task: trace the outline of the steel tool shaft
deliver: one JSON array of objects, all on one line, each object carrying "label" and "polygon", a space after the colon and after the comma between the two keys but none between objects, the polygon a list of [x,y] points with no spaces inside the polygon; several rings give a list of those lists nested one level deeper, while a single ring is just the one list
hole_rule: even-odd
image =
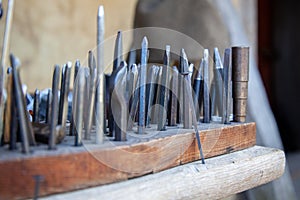
[{"label": "steel tool shaft", "polygon": [[[7,86],[6,101],[6,105],[4,111],[5,118],[4,121],[4,128],[3,143],[8,143],[10,139],[11,131],[11,126],[12,114],[12,104],[14,104],[12,97],[13,90],[12,69],[10,66],[7,71]],[[0,143],[1,145],[1,140]]]},{"label": "steel tool shaft", "polygon": [[171,76],[170,92],[169,97],[170,95],[168,110],[168,126],[175,126],[177,125],[176,120],[177,122],[177,113],[178,95],[178,74],[179,74],[178,70],[176,66],[174,66],[172,67]]},{"label": "steel tool shaft", "polygon": [[29,119],[26,113],[24,97],[21,86],[17,69],[17,62],[15,57],[14,57],[11,53],[10,58],[12,69],[13,77],[14,93],[15,91],[14,97],[14,101],[16,104],[19,120],[20,130],[21,134],[22,146],[22,152],[26,154],[28,154],[30,150],[29,147],[29,141],[28,137],[30,133],[29,132],[28,126],[27,124]]},{"label": "steel tool shaft", "polygon": [[168,94],[169,88],[168,84],[169,80],[168,81],[170,62],[170,46],[168,45],[167,44],[163,60],[162,77],[161,81],[160,90],[159,105],[160,103],[159,110],[158,123],[157,130],[162,131],[162,130],[166,130],[167,116]]},{"label": "steel tool shaft", "polygon": [[77,107],[75,115],[75,119],[74,123],[76,131],[75,136],[75,146],[80,146],[82,145],[82,141],[83,123],[83,117],[84,101],[84,97],[85,79],[85,71],[82,67],[78,72],[78,78],[76,91],[77,89],[76,96],[76,107]]},{"label": "steel tool shaft", "polygon": [[205,49],[204,52],[204,84],[203,101],[203,116],[204,114],[203,122],[206,123],[210,123],[210,90],[209,73],[209,53],[208,49]]},{"label": "steel tool shaft", "polygon": [[111,94],[112,113],[115,124],[115,140],[118,141],[126,141],[127,121],[127,105],[125,96],[126,90],[125,92],[126,86],[126,80],[127,66],[126,62],[122,61],[119,68],[118,68],[114,71],[113,72],[110,81],[113,82],[112,84],[114,87]]},{"label": "steel tool shaft", "polygon": [[92,127],[93,118],[95,101],[96,86],[97,78],[97,70],[95,60],[93,59],[93,55],[91,51],[89,53],[89,63],[90,75],[90,79],[89,96],[87,106],[87,113],[85,125],[85,139],[90,139],[90,134]]},{"label": "steel tool shaft", "polygon": [[192,123],[191,108],[188,97],[187,85],[191,86],[191,82],[189,74],[189,68],[187,57],[185,53],[184,49],[181,50],[180,60],[181,72],[180,72],[184,79],[183,80],[183,91],[182,89],[183,101],[182,103],[183,107],[183,125],[185,129],[191,129],[192,127]]},{"label": "steel tool shaft", "polygon": [[3,132],[3,125],[4,127],[3,121],[3,117],[5,104],[5,100],[3,96],[3,95],[5,91],[5,71],[8,57],[9,51],[9,44],[10,40],[11,30],[13,15],[14,4],[14,0],[8,0],[7,9],[7,13],[6,17],[5,28],[3,38],[2,50],[0,68],[0,144]]},{"label": "steel tool shaft", "polygon": [[[8,90],[7,91],[10,96],[10,103],[8,98],[7,101],[6,110],[10,110],[10,117],[8,116],[6,118],[10,120],[5,124],[5,134],[7,133],[9,137],[8,139],[9,141],[9,148],[10,150],[14,150],[18,147],[16,145],[17,139],[17,135],[18,125],[17,112],[15,99],[15,95],[13,79],[12,75],[13,71],[14,70],[10,67],[9,66],[7,73],[7,79],[8,77],[7,86]],[[8,127],[9,125],[9,129]]]},{"label": "steel tool shaft", "polygon": [[224,97],[222,92],[223,84],[223,66],[218,49],[219,48],[214,48],[214,54],[213,56],[214,66],[213,70],[214,74],[213,85],[212,90],[213,88],[212,95],[212,104],[211,113],[214,117],[216,121],[220,121],[221,120],[224,124],[223,120],[225,119],[221,119],[223,117],[223,113],[222,102],[226,97]]},{"label": "steel tool shaft", "polygon": [[75,133],[74,120],[74,116],[76,112],[76,106],[75,108],[76,100],[76,87],[75,87],[77,75],[78,71],[80,67],[80,61],[78,60],[77,59],[74,66],[74,70],[73,85],[72,102],[72,112],[70,122],[71,120],[69,134],[71,136],[73,136]]},{"label": "steel tool shaft", "polygon": [[143,134],[145,129],[145,111],[146,107],[145,103],[146,99],[146,81],[147,69],[148,47],[148,41],[146,37],[144,37],[141,46],[142,47],[141,54],[141,59],[140,74],[140,78],[139,97],[139,113],[138,128],[138,132],[139,134]]},{"label": "steel tool shaft", "polygon": [[194,78],[193,89],[193,99],[196,116],[197,122],[200,116],[200,108],[202,103],[201,99],[203,95],[203,68],[204,62],[202,58],[200,64],[200,65]]},{"label": "steel tool shaft", "polygon": [[59,84],[59,78],[60,68],[57,64],[54,69],[53,77],[52,82],[52,95],[51,112],[51,116],[50,131],[50,135],[49,139],[48,148],[50,150],[56,149],[56,135],[57,137],[56,127],[58,123],[58,111],[59,107],[58,103],[58,96],[59,88],[58,90]]},{"label": "steel tool shaft", "polygon": [[248,90],[249,70],[249,47],[232,47],[232,70],[233,92],[233,109],[234,121],[239,122],[245,122],[246,120],[247,106]]},{"label": "steel tool shaft", "polygon": [[[118,31],[115,43],[114,55],[113,68],[113,72],[111,73],[114,73],[120,65],[120,64],[123,59],[123,53],[122,36],[122,32],[120,31]],[[113,81],[109,81],[110,85],[109,83],[109,99],[108,124],[109,132],[113,137],[115,130],[115,123],[114,118],[112,114],[111,95],[112,90],[114,87],[115,86],[110,84],[113,84],[115,82]]]},{"label": "steel tool shaft", "polygon": [[[195,132],[197,142],[198,150],[199,148],[200,157],[202,161],[202,164],[205,164],[204,156],[201,143],[200,135],[198,130],[198,126],[196,117],[195,108],[193,108],[193,107],[192,92],[191,85],[189,84],[185,84],[184,87],[185,87],[187,92],[186,91],[188,101],[187,103],[192,107],[191,110],[191,112],[192,120]],[[185,75],[184,77],[187,83],[189,83],[191,82],[190,77],[189,75]]]},{"label": "steel tool shaft", "polygon": [[34,94],[34,98],[33,113],[33,122],[39,122],[39,109],[40,95],[40,91],[37,89],[36,89]]},{"label": "steel tool shaft", "polygon": [[60,126],[61,124],[64,129],[66,125],[67,116],[68,112],[68,98],[70,83],[70,76],[72,64],[73,63],[69,62],[64,66],[63,70],[61,78],[62,78],[61,83],[61,89],[59,106],[58,123]]},{"label": "steel tool shaft", "polygon": [[96,106],[96,143],[101,144],[99,143],[103,143],[103,139],[104,135],[106,132],[106,123],[105,114],[106,110],[105,105],[105,85],[104,64],[104,51],[103,47],[105,27],[104,22],[104,10],[103,6],[99,6],[98,10],[97,21],[97,76],[98,80],[97,81],[97,88],[96,93],[97,97]]},{"label": "steel tool shaft", "polygon": [[225,125],[230,123],[230,118],[232,107],[231,108],[232,102],[232,94],[231,75],[232,70],[231,61],[231,49],[230,48],[226,49],[225,48],[224,57],[224,65],[223,63],[224,69],[224,80],[223,95],[223,97],[225,92],[225,97],[223,100],[223,115]]},{"label": "steel tool shaft", "polygon": [[153,65],[148,68],[147,82],[146,93],[146,101],[147,99],[146,106],[146,126],[149,127],[150,125],[152,111],[151,113],[151,107],[152,107],[155,94],[155,84],[156,84],[155,80],[156,80],[158,75],[159,67]]}]

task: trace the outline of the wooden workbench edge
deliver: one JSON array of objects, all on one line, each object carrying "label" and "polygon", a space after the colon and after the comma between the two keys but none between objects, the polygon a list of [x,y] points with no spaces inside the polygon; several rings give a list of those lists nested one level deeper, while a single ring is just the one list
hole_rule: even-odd
[{"label": "wooden workbench edge", "polygon": [[278,178],[284,173],[285,165],[285,155],[283,151],[265,147],[255,146],[244,150],[212,158],[206,160],[206,165],[202,165],[200,161],[195,162],[183,165],[154,174],[149,175],[126,181],[68,193],[55,195],[43,198],[45,200],[55,198],[56,200],[65,199],[93,199],[97,198],[106,199],[197,199],[219,199],[256,187],[274,180]]}]

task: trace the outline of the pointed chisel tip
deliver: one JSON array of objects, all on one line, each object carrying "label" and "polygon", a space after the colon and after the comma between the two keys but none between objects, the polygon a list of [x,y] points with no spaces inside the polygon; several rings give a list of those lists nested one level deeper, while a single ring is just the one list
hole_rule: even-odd
[{"label": "pointed chisel tip", "polygon": [[223,65],[221,59],[218,48],[214,48],[214,60],[216,69],[223,69]]},{"label": "pointed chisel tip", "polygon": [[104,9],[103,5],[100,5],[98,9],[98,15],[99,17],[103,17],[104,15]]},{"label": "pointed chisel tip", "polygon": [[187,57],[184,49],[182,47],[181,52],[181,56],[184,60],[184,62],[187,61]]},{"label": "pointed chisel tip", "polygon": [[66,65],[68,67],[66,68],[71,68],[72,66],[72,62],[70,61],[68,61]]},{"label": "pointed chisel tip", "polygon": [[145,35],[142,41],[142,47],[147,47],[148,45],[148,40],[146,36]]},{"label": "pointed chisel tip", "polygon": [[170,45],[166,45],[166,50],[167,56],[170,52]]},{"label": "pointed chisel tip", "polygon": [[209,50],[208,49],[204,49],[204,60],[208,60],[209,54]]}]

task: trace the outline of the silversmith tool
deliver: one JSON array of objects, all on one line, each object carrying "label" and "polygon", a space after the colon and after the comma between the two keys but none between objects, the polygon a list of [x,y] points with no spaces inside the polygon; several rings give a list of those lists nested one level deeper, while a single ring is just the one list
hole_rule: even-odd
[{"label": "silversmith tool", "polygon": [[89,96],[87,106],[87,113],[85,125],[85,139],[90,139],[90,134],[92,126],[94,110],[95,100],[96,87],[97,77],[97,70],[95,60],[92,58],[94,57],[91,50],[90,52],[89,50],[89,63],[90,75],[90,79]]},{"label": "silversmith tool", "polygon": [[224,71],[224,80],[223,95],[223,97],[225,92],[225,97],[223,100],[223,122],[226,124],[230,124],[230,117],[232,109],[231,104],[232,106],[232,94],[231,75],[232,71],[231,58],[231,50],[230,48],[226,48],[224,54],[224,65],[223,63]]},{"label": "silversmith tool", "polygon": [[205,49],[204,52],[204,70],[203,68],[204,77],[203,102],[203,123],[210,123],[210,90],[209,73],[209,53],[208,49]]},{"label": "silversmith tool", "polygon": [[12,114],[12,104],[15,104],[11,101],[13,101],[12,96],[13,90],[13,86],[12,81],[13,83],[12,76],[12,69],[10,66],[7,71],[7,79],[6,86],[7,90],[6,97],[6,105],[4,111],[4,117],[5,115],[4,122],[4,128],[3,143],[8,143],[10,139],[11,129],[10,131],[11,126]]},{"label": "silversmith tool", "polygon": [[58,123],[60,126],[61,124],[64,129],[66,127],[66,123],[68,111],[68,98],[70,83],[70,76],[72,65],[72,64],[73,63],[69,62],[64,66],[63,70],[61,78],[62,78],[61,83],[61,89],[59,106]]},{"label": "silversmith tool", "polygon": [[110,80],[112,85],[114,86],[111,94],[112,96],[111,97],[112,113],[115,124],[115,141],[126,141],[127,121],[127,112],[126,91],[126,81],[127,65],[125,61],[122,61],[119,67],[115,70],[113,72]]},{"label": "silversmith tool", "polygon": [[131,105],[133,101],[134,94],[136,89],[136,87],[138,76],[138,69],[136,64],[133,64],[129,69],[127,75],[127,85],[126,83],[127,91],[127,98],[129,111],[131,109]]},{"label": "silversmith tool", "polygon": [[159,70],[159,67],[153,65],[149,67],[148,67],[146,91],[146,126],[149,127],[150,127],[151,117],[151,108],[153,104],[153,102],[155,95],[155,86],[156,82],[155,82],[157,78]]},{"label": "silversmith tool", "polygon": [[[186,90],[187,100],[189,101],[185,102],[191,107],[191,115],[194,128],[197,142],[198,150],[199,148],[200,157],[202,161],[202,164],[205,164],[204,156],[201,143],[200,135],[198,130],[198,126],[196,117],[195,108],[193,106],[192,91],[191,84],[184,84],[185,92]],[[190,83],[191,82],[190,78],[192,78],[187,74],[185,74],[184,77],[186,83]]]},{"label": "silversmith tool", "polygon": [[146,82],[147,68],[148,48],[148,41],[146,37],[144,37],[142,41],[141,48],[142,46],[141,53],[141,62],[140,71],[139,98],[139,111],[138,130],[138,134],[143,134],[145,129],[145,114],[146,104],[145,106],[146,98]]},{"label": "silversmith tool", "polygon": [[223,87],[223,66],[218,49],[219,48],[214,48],[213,60],[214,66],[213,70],[214,76],[212,88],[212,94],[211,96],[212,100],[212,104],[211,113],[213,116],[212,120],[219,122],[224,120],[222,118],[223,114],[222,102],[225,97],[223,97],[222,89]]},{"label": "silversmith tool", "polygon": [[249,47],[232,47],[232,71],[233,93],[233,109],[234,121],[239,122],[246,122],[247,106],[248,89],[249,71]]},{"label": "silversmith tool", "polygon": [[[7,83],[7,87],[8,97],[11,96],[10,97],[10,104],[9,102],[9,98],[8,98],[7,98],[6,110],[10,110],[10,117],[6,116],[8,117],[6,118],[10,120],[6,122],[5,127],[5,132],[6,130],[9,137],[8,139],[9,141],[9,148],[10,150],[14,150],[18,147],[16,145],[17,139],[17,135],[18,125],[17,112],[15,100],[15,95],[13,79],[12,74],[13,72],[11,67],[9,67],[7,71],[7,76],[8,80]],[[4,140],[6,143],[5,139],[4,137]],[[9,125],[9,129],[8,127]]]},{"label": "silversmith tool", "polygon": [[187,88],[188,86],[185,85],[191,85],[191,82],[189,74],[189,67],[187,57],[184,50],[185,49],[181,49],[180,60],[180,67],[181,71],[180,72],[183,78],[182,82],[183,86],[182,94],[183,96],[183,100],[182,104],[183,108],[183,127],[186,129],[191,129],[192,127],[192,123],[191,108],[188,97]]},{"label": "silversmith tool", "polygon": [[58,90],[59,84],[59,79],[60,67],[57,65],[55,65],[52,82],[52,94],[51,113],[50,134],[49,140],[48,147],[49,150],[53,150],[56,149],[56,143],[57,129],[56,129],[58,122],[58,111],[59,107],[58,102],[59,97],[58,96],[59,88]]},{"label": "silversmith tool", "polygon": [[76,106],[75,108],[76,100],[76,88],[74,87],[76,83],[77,74],[80,67],[80,61],[78,60],[75,61],[74,70],[73,86],[72,101],[72,106],[71,117],[70,122],[69,135],[72,136],[75,134],[74,119],[74,117],[73,117],[76,112]]},{"label": "silversmith tool", "polygon": [[5,94],[5,72],[8,56],[9,50],[9,46],[11,33],[11,29],[13,17],[14,1],[15,0],[8,0],[6,17],[5,26],[3,37],[2,52],[1,56],[0,77],[0,144],[1,142],[3,132],[3,128],[4,124],[3,123],[4,119],[3,117],[5,105],[5,100],[3,95]]},{"label": "silversmith tool", "polygon": [[51,89],[48,89],[47,100],[46,115],[45,123],[48,124],[50,124],[51,120],[51,111],[52,97],[52,93]]},{"label": "silversmith tool", "polygon": [[160,96],[162,77],[163,70],[163,66],[156,66],[158,69],[157,75],[158,76],[154,77],[154,92],[153,97],[154,95],[153,102],[150,104],[155,105],[152,109],[151,109],[149,114],[151,114],[150,121],[151,124],[158,124],[159,108],[159,106],[156,106],[160,104]]},{"label": "silversmith tool", "polygon": [[193,87],[193,99],[196,116],[197,122],[200,117],[200,108],[202,103],[201,99],[203,95],[203,68],[204,62],[202,58],[199,67],[199,69],[195,72],[197,72],[194,78]]},{"label": "silversmith tool", "polygon": [[115,43],[114,55],[113,70],[116,70],[120,65],[123,60],[123,49],[122,32],[120,31],[118,31]]},{"label": "silversmith tool", "polygon": [[[138,72],[140,69],[134,64],[133,66],[135,69],[132,68],[132,72],[130,73],[134,73],[131,75],[134,76],[133,85],[132,99],[132,103],[129,105],[130,109],[129,113],[129,117],[127,125],[127,130],[132,130],[136,117],[138,109],[139,99],[139,87],[140,77],[137,75],[139,74]],[[134,71],[136,72],[133,72]]]},{"label": "silversmith tool", "polygon": [[[120,31],[118,31],[117,36],[115,42],[114,57],[113,66],[113,70],[112,74],[119,66],[120,68],[120,64],[123,59],[123,53],[122,36],[122,32]],[[114,87],[115,86],[110,84],[113,84],[115,82],[113,81],[109,81],[110,85],[109,83],[109,100],[108,119],[108,123],[109,133],[112,137],[115,133],[115,125],[114,118],[112,114],[111,99],[111,93]]]},{"label": "silversmith tool", "polygon": [[106,121],[105,114],[106,110],[105,105],[105,84],[104,63],[104,51],[103,47],[104,37],[105,28],[104,21],[104,9],[102,5],[98,7],[97,24],[97,75],[97,79],[96,100],[96,132],[96,143],[99,144],[103,143],[103,139],[104,135],[106,132]]},{"label": "silversmith tool", "polygon": [[33,122],[39,122],[39,109],[40,95],[40,91],[37,89],[36,89],[34,94],[34,98],[33,113]]},{"label": "silversmith tool", "polygon": [[168,87],[169,89],[168,82],[170,81],[168,81],[170,62],[170,47],[171,46],[167,45],[165,51],[163,61],[162,71],[162,75],[160,85],[159,107],[158,118],[158,122],[157,129],[158,131],[162,131],[166,130],[167,115],[168,95]]},{"label": "silversmith tool", "polygon": [[128,68],[129,68],[134,64],[136,63],[136,58],[137,54],[136,56],[136,50],[135,49],[131,49],[128,56]]},{"label": "silversmith tool", "polygon": [[24,97],[19,79],[18,68],[17,70],[18,65],[17,61],[13,54],[10,54],[10,58],[12,69],[13,80],[14,92],[14,101],[16,105],[19,119],[20,131],[21,135],[22,147],[22,152],[26,154],[30,153],[29,144],[29,135],[32,133],[29,133],[28,125],[27,124],[29,120],[26,109],[25,108],[25,102]]},{"label": "silversmith tool", "polygon": [[177,115],[178,97],[178,74],[179,74],[178,70],[176,66],[173,66],[171,71],[171,75],[170,88],[169,94],[170,100],[169,98],[168,115],[168,126],[175,126],[177,125],[176,120],[177,122]]},{"label": "silversmith tool", "polygon": [[76,87],[76,105],[74,105],[78,108],[76,110],[74,123],[75,127],[75,146],[80,146],[82,145],[82,141],[83,123],[83,116],[84,102],[84,98],[85,80],[85,70],[82,68],[80,68],[78,72],[78,78]]}]

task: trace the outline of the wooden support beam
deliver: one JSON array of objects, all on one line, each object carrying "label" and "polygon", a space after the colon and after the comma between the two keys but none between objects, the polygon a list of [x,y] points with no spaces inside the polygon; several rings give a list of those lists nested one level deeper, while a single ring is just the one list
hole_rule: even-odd
[{"label": "wooden support beam", "polygon": [[255,146],[244,150],[213,158],[207,159],[205,166],[198,161],[173,168],[168,170],[134,179],[123,182],[72,192],[64,194],[55,195],[43,198],[45,200],[53,198],[57,200],[64,199],[95,199],[99,198],[104,199],[170,199],[217,199],[224,198],[229,196],[269,182],[278,178],[283,174],[285,166],[285,156],[283,151],[265,147]]},{"label": "wooden support beam", "polygon": [[[13,152],[1,149],[0,154],[0,169],[1,173],[0,180],[0,199],[23,198],[32,197],[34,192],[35,184],[33,176],[39,175],[44,177],[44,181],[40,184],[40,195],[46,195],[63,192],[116,182],[160,171],[186,163],[199,160],[199,153],[193,130],[188,130],[171,128],[166,131],[160,132],[148,132],[153,135],[150,138],[129,136],[127,142],[119,142],[107,141],[102,145],[95,145],[86,140],[83,147],[75,147],[67,140],[75,140],[71,137],[66,139],[63,144],[57,145],[57,151],[46,151],[47,147],[40,146],[30,155],[23,155],[18,152]],[[200,135],[202,142],[205,158],[221,155],[250,147],[255,145],[255,123],[241,123],[228,125],[214,124],[201,124],[200,129]]]}]

